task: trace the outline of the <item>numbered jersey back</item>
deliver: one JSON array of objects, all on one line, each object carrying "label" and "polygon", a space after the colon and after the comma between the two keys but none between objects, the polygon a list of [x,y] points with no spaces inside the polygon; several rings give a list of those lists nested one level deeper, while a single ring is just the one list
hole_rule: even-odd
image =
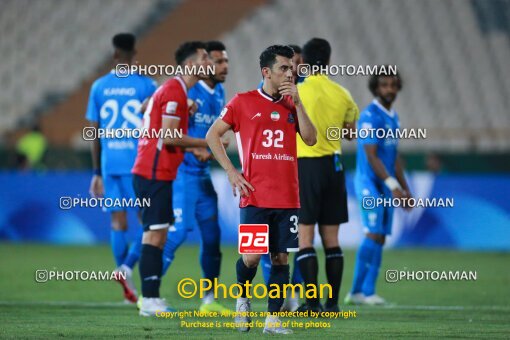
[{"label": "numbered jersey back", "polygon": [[262,208],[299,208],[299,193],[297,167],[296,136],[298,129],[298,121],[295,107],[289,97],[283,97],[276,100],[260,89],[236,95],[226,106],[222,112],[221,119],[231,126],[236,136],[239,154],[245,178],[254,186],[255,190],[249,197],[241,197],[240,206],[245,207],[250,205]]},{"label": "numbered jersey back", "polygon": [[[86,118],[90,121],[96,122],[100,128],[110,131],[121,129],[127,130],[141,127],[142,119],[140,110],[144,100],[152,95],[156,88],[156,83],[150,78],[134,74],[124,78],[117,77],[113,71],[111,73],[100,78],[92,85]],[[129,174],[135,160],[137,147],[137,140],[133,138],[122,138],[122,134],[116,133],[114,138],[101,138],[101,161],[103,174],[110,175],[118,175]]]}]

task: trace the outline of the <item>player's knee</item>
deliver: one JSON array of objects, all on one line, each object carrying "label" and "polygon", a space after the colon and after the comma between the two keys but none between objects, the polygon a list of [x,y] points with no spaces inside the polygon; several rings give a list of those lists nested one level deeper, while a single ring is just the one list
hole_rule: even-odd
[{"label": "player's knee", "polygon": [[162,249],[164,247],[167,237],[167,230],[165,229],[163,230],[155,230],[144,232],[142,240],[143,245],[144,244],[149,244],[151,245]]},{"label": "player's knee", "polygon": [[260,261],[261,256],[259,255],[245,255],[247,254],[243,255],[243,260],[245,264],[248,268],[252,268],[257,267]]}]

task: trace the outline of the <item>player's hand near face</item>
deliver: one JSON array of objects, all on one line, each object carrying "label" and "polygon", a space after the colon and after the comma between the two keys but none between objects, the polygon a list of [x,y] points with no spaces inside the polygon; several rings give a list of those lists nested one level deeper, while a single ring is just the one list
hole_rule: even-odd
[{"label": "player's hand near face", "polygon": [[104,194],[104,188],[103,183],[102,176],[96,175],[94,175],[91,181],[89,192],[90,195],[95,198],[98,197],[102,197]]},{"label": "player's hand near face", "polygon": [[294,103],[294,104],[298,104],[300,101],[300,99],[296,85],[291,81],[290,80],[288,81],[284,81],[280,86],[278,89],[279,93],[283,96],[287,95],[291,97]]},{"label": "player's hand near face", "polygon": [[255,191],[255,190],[252,185],[248,182],[246,180],[241,173],[240,173],[234,168],[230,168],[232,169],[227,170],[227,175],[230,183],[232,187],[233,193],[234,196],[238,196],[237,195],[236,191],[238,191],[241,196],[248,196],[250,195],[250,191]]}]

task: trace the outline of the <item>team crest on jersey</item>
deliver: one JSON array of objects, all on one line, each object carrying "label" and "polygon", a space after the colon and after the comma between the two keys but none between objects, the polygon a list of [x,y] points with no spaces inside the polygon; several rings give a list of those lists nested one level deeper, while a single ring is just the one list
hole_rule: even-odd
[{"label": "team crest on jersey", "polygon": [[274,121],[278,121],[280,118],[280,114],[278,112],[274,111],[270,114],[271,119]]},{"label": "team crest on jersey", "polygon": [[287,118],[288,123],[295,123],[295,120],[293,115],[291,114],[293,113],[288,113],[288,120]]}]

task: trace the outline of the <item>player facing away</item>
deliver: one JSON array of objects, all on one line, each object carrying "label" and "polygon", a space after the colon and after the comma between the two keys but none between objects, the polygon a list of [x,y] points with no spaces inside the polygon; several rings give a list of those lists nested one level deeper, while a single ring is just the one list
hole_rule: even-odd
[{"label": "player facing away", "polygon": [[[397,151],[398,140],[391,138],[372,138],[369,133],[369,138],[358,138],[357,155],[357,162],[355,178],[355,188],[357,197],[360,203],[361,215],[365,236],[358,250],[357,255],[352,289],[345,299],[345,304],[367,304],[371,305],[384,304],[386,300],[375,294],[375,286],[382,258],[382,251],[386,236],[391,234],[393,208],[376,206],[371,209],[364,209],[362,201],[368,197],[377,198],[381,197],[390,198],[410,198],[410,191],[404,175],[404,170]],[[398,116],[392,106],[402,86],[400,76],[386,76],[375,75],[369,79],[369,88],[375,98],[371,104],[361,113],[357,129],[372,129],[397,130],[400,126]]]},{"label": "player facing away", "polygon": [[[225,107],[220,115],[208,132],[206,138],[214,156],[225,170],[235,195],[237,190],[240,195],[240,220],[242,224],[269,224],[269,248],[272,264],[269,283],[276,285],[281,289],[279,298],[268,297],[268,313],[263,333],[276,334],[291,334],[291,330],[283,327],[276,313],[280,311],[283,301],[283,285],[289,283],[288,253],[298,251],[298,214],[299,202],[296,142],[296,132],[309,145],[316,143],[316,129],[311,123],[301,102],[295,85],[292,78],[292,63],[293,51],[289,46],[275,45],[267,48],[260,56],[260,65],[265,85],[260,89],[237,94]],[[237,281],[243,288],[236,305],[236,322],[240,331],[249,331],[247,324],[252,321],[249,315],[240,313],[252,311],[245,284],[255,277],[261,254],[243,254],[236,263]],[[230,129],[235,132],[243,172],[239,173],[231,162],[221,141],[221,137]]]},{"label": "player facing away", "polygon": [[[292,59],[293,67],[293,80],[296,85],[305,79],[297,74],[297,66],[303,63],[302,54],[301,48],[297,45],[289,44],[288,46],[292,48],[294,52],[294,55]],[[292,296],[291,292],[292,292],[290,287],[287,292],[287,295],[282,306],[282,311],[296,311],[299,307],[299,297],[296,295]],[[270,275],[271,267],[271,262],[269,254],[264,254],[261,258],[261,267],[265,283],[268,284]],[[299,266],[296,260],[297,256],[294,256],[294,260],[293,269],[291,277],[291,283],[294,285],[304,283],[299,269]],[[262,80],[259,85],[259,88],[263,88],[264,80]]]},{"label": "player facing away", "polygon": [[[160,297],[159,291],[162,272],[162,249],[166,241],[168,229],[174,221],[172,205],[172,183],[176,176],[178,168],[184,157],[183,147],[208,147],[205,139],[191,137],[187,135],[188,127],[188,110],[187,95],[188,89],[194,86],[198,80],[207,78],[206,74],[197,73],[174,77],[170,79],[158,88],[150,100],[143,117],[143,127],[150,132],[162,131],[166,133],[164,138],[144,138],[139,141],[138,152],[132,171],[134,175],[133,184],[136,195],[139,199],[150,199],[150,206],[142,208],[142,222],[144,231],[142,241],[142,248],[139,266],[142,285],[142,299],[139,305],[139,314],[143,316],[152,316],[158,311],[169,311],[166,301]],[[206,69],[211,64],[204,43],[195,41],[185,43],[178,48],[175,54],[176,64],[190,69]]]},{"label": "player facing away", "polygon": [[[124,77],[118,77],[113,69],[110,73],[100,78],[93,83],[90,93],[86,117],[94,128],[113,129],[140,128],[142,123],[142,115],[140,111],[143,102],[153,94],[156,88],[156,83],[150,78],[136,74],[128,74]],[[90,186],[90,194],[95,197],[103,196],[114,199],[136,199],[133,188],[131,169],[135,160],[137,148],[137,140],[133,138],[115,139],[102,138],[94,140],[92,146],[92,158],[94,173]],[[126,272],[126,280],[122,279],[118,281],[123,287],[125,300],[135,303],[137,299],[137,293],[132,280],[132,270],[140,255],[142,230],[138,232],[136,238],[129,247],[126,235],[127,227],[127,212],[125,208],[108,208],[111,215],[111,246],[118,271]],[[119,64],[132,64],[136,53],[135,46],[135,36],[128,33],[122,33],[113,36],[114,56],[115,66]]]},{"label": "player facing away", "polygon": [[[211,180],[210,171],[210,161],[212,154],[205,148],[187,148],[183,161],[178,170],[176,179],[173,186],[173,207],[175,219],[174,228],[169,229],[163,256],[163,276],[174,259],[176,251],[185,240],[188,232],[198,227],[201,236],[200,261],[203,278],[208,279],[212,282],[219,277],[221,261],[220,242],[220,227],[218,221],[218,199]],[[193,137],[200,138],[205,138],[207,131],[218,116],[225,104],[224,82],[228,73],[228,56],[224,44],[218,41],[211,41],[206,44],[207,51],[215,67],[215,74],[204,80],[201,80],[188,91],[188,99],[193,100],[196,112],[190,116],[188,124],[188,134]],[[201,311],[210,312],[220,312],[228,310],[214,300],[213,290],[210,290],[202,299]]]}]

